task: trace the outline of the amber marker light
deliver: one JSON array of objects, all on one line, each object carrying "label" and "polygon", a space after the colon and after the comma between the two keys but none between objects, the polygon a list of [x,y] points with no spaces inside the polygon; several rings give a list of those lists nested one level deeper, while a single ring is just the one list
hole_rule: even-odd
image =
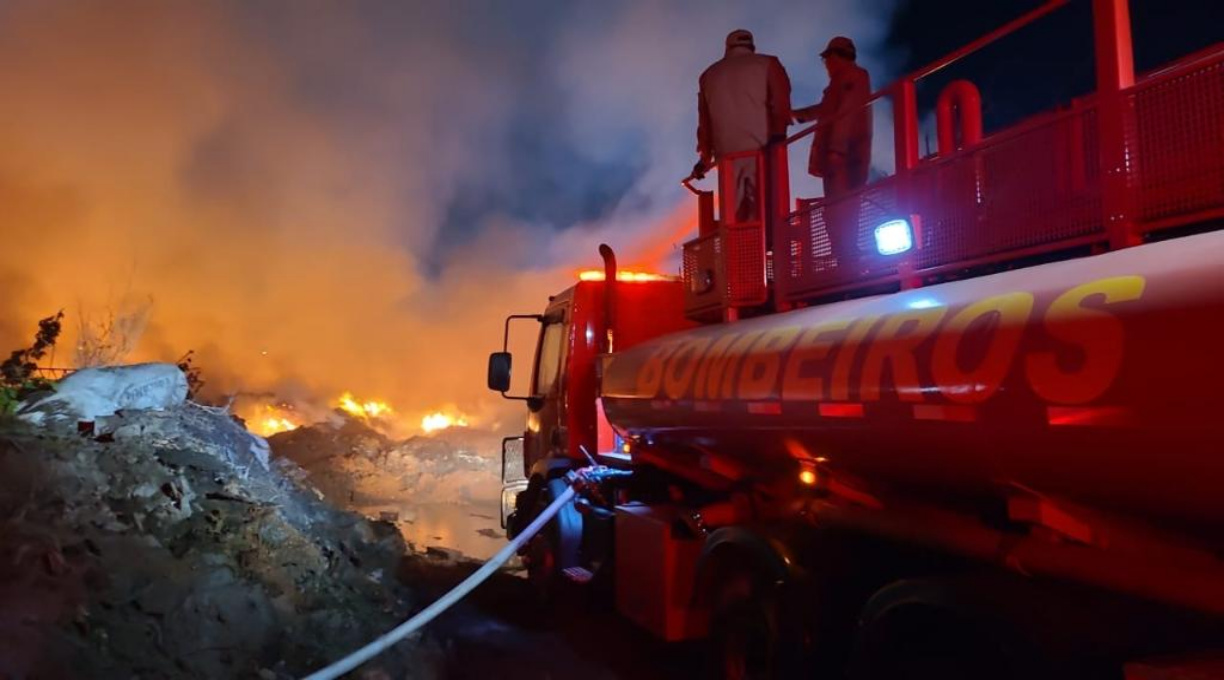
[{"label": "amber marker light", "polygon": [[817,472],[813,468],[803,467],[799,473],[799,481],[806,486],[814,486],[817,484],[818,478]]}]

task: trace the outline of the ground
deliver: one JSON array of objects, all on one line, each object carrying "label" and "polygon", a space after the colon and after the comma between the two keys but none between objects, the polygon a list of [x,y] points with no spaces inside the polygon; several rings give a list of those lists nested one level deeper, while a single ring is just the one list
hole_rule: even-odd
[{"label": "ground", "polygon": [[[322,424],[274,436],[269,441],[275,456],[284,456],[302,467],[310,483],[335,505],[374,517],[387,516],[416,550],[405,560],[400,579],[426,601],[432,601],[454,586],[507,543],[497,517],[500,486],[497,454],[501,438],[491,433],[462,429],[396,442],[382,436],[361,422],[349,421],[339,425]],[[510,569],[498,573],[457,606],[433,622],[425,631],[424,642],[444,651],[439,670],[440,677],[533,679],[550,678],[695,678],[693,650],[664,646],[579,591],[569,594],[566,607],[542,608],[514,561]]]},{"label": "ground", "polygon": [[330,504],[374,518],[382,518],[396,525],[406,541],[420,549],[440,545],[479,559],[487,559],[503,547],[506,541],[500,527],[500,435],[488,431],[458,428],[427,436],[418,436],[397,442],[378,431],[373,424],[352,419],[306,426],[268,438],[274,456],[289,459],[307,473],[306,483],[317,489]]},{"label": "ground", "polygon": [[[287,458],[272,455],[224,412],[187,403],[164,411],[127,412],[80,427],[43,428],[0,418],[0,640],[0,678],[297,678],[360,646],[418,611],[474,570],[480,562],[451,551],[411,547],[400,532],[412,521],[378,521],[340,507],[313,485],[315,481],[371,512],[389,501],[343,489],[340,469],[369,473],[366,459],[346,454],[339,468],[315,465],[313,474]],[[597,603],[576,595],[551,612],[539,606],[526,581],[512,571],[503,571],[419,634],[357,671],[359,678],[693,678],[693,651],[662,645]],[[433,440],[394,445],[398,475],[367,488],[394,495],[399,487],[465,492],[458,479],[487,477],[484,463],[447,454],[447,446]],[[496,526],[496,520],[461,504],[456,512],[482,516],[480,522]],[[481,535],[499,548],[504,538]]]},{"label": "ground", "polygon": [[[587,680],[659,680],[703,677],[703,650],[696,644],[665,644],[615,614],[609,604],[575,590],[561,599],[565,604],[551,607],[540,607],[526,580],[501,571],[454,608],[436,619],[427,630],[424,638],[444,650],[440,671],[443,677],[467,680],[502,678],[509,680],[534,680],[576,678]],[[406,562],[405,580],[431,598],[443,592],[476,569],[478,563],[455,563],[422,558]]]},{"label": "ground", "polygon": [[[396,578],[407,547],[394,527],[332,508],[294,479],[299,471],[281,461],[264,468],[254,439],[226,416],[188,403],[165,412],[130,412],[84,432],[37,429],[11,419],[0,422],[0,622],[0,677],[62,678],[66,677],[131,678],[297,677],[341,655],[395,625],[423,603]],[[430,646],[416,641],[393,649],[374,664],[392,677],[438,678]]]}]

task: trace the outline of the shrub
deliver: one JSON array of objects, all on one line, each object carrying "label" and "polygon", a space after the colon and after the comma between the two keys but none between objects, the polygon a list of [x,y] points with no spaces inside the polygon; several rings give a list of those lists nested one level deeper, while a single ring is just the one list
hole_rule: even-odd
[{"label": "shrub", "polygon": [[153,303],[152,297],[140,301],[126,300],[118,306],[107,307],[99,316],[91,315],[83,308],[78,315],[78,335],[73,364],[78,368],[119,365],[135,348],[148,322]]},{"label": "shrub", "polygon": [[5,386],[0,386],[0,416],[9,415],[15,412],[20,401],[17,388]]},{"label": "shrub", "polygon": [[196,401],[202,388],[205,384],[200,367],[193,365],[194,355],[194,350],[190,350],[176,361],[177,367],[183,372],[186,377],[188,388],[187,398],[191,400]]},{"label": "shrub", "polygon": [[0,366],[0,414],[8,414],[13,412],[20,401],[30,393],[48,388],[50,383],[38,375],[38,362],[52,352],[62,328],[63,310],[54,315],[40,320],[33,344],[27,348],[13,351],[10,355]]}]

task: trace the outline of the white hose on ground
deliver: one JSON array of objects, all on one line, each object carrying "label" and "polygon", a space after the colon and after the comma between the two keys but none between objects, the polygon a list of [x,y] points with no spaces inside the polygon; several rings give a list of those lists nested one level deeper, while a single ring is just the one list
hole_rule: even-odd
[{"label": "white hose on ground", "polygon": [[306,677],[305,680],[333,680],[373,658],[429,622],[461,599],[495,572],[550,520],[555,516],[562,506],[573,498],[575,492],[572,487],[567,487],[565,491],[534,520],[526,529],[475,572],[439,599],[397,627],[344,658]]}]

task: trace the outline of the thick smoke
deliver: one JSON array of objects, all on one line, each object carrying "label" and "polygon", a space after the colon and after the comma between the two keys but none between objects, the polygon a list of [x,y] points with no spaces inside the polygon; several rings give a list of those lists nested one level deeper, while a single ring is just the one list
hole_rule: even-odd
[{"label": "thick smoke", "polygon": [[[721,53],[725,32],[740,26],[754,30],[760,50],[782,56],[796,85],[795,104],[810,103],[825,83],[816,52],[835,33],[853,35],[878,81],[885,7],[855,0],[763,2],[713,6],[710,2],[448,3],[351,2],[318,3],[16,2],[0,5],[0,213],[0,349],[25,344],[38,318],[65,307],[72,336],[83,313],[96,320],[144,310],[143,332],[129,360],[172,360],[192,348],[213,389],[328,398],[343,390],[388,399],[408,415],[450,403],[491,423],[505,411],[483,389],[484,355],[498,346],[505,313],[536,311],[581,268],[598,266],[595,247],[602,239],[618,247],[623,262],[675,270],[675,249],[691,227],[691,207],[676,182],[693,162],[696,76]],[[68,337],[56,363],[67,363],[75,338]]]}]

